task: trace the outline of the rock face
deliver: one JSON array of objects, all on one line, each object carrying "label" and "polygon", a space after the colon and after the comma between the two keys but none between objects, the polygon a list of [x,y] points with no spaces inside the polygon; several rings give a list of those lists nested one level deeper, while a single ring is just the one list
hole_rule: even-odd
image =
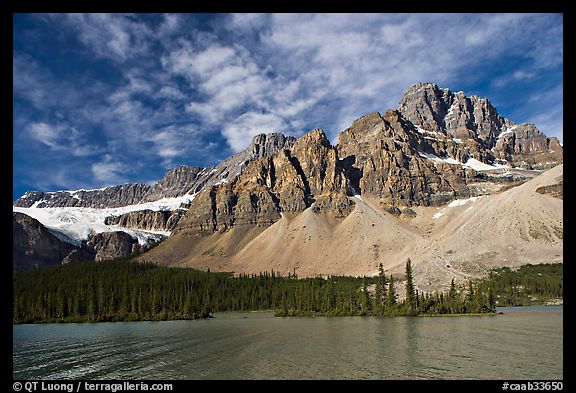
[{"label": "rock face", "polygon": [[149,202],[158,200],[164,198],[170,198],[182,196],[189,192],[198,182],[202,175],[203,168],[190,166],[180,166],[168,171],[161,180],[152,186],[143,196],[139,202]]},{"label": "rock face", "polygon": [[205,235],[218,231],[224,231],[234,226],[239,227],[269,226],[281,218],[281,212],[299,212],[311,206],[316,196],[341,189],[336,150],[330,144],[323,130],[313,130],[294,142],[291,149],[286,148],[279,150],[276,154],[249,162],[240,175],[227,183],[212,187],[196,197],[184,217],[174,231],[194,231]]},{"label": "rock face", "polygon": [[[453,93],[448,89],[440,89],[434,84],[427,83],[410,86],[398,106],[398,110],[388,110],[383,116],[376,112],[355,120],[349,128],[339,134],[337,146],[332,146],[322,130],[313,130],[294,141],[278,145],[277,152],[249,162],[238,177],[224,185],[214,184],[194,200],[185,218],[181,220],[175,231],[196,231],[204,235],[225,231],[235,226],[268,226],[279,220],[283,212],[300,212],[313,205],[321,195],[329,194],[333,200],[340,200],[334,195],[364,195],[377,199],[383,209],[396,216],[414,206],[439,206],[459,198],[466,198],[487,193],[490,184],[522,180],[522,174],[489,174],[478,172],[465,163],[490,164],[504,163],[526,169],[544,168],[562,160],[562,148],[555,138],[547,138],[531,124],[517,124],[499,115],[488,100],[474,96],[466,97],[463,92]],[[336,213],[342,219],[348,210],[341,204]],[[316,210],[324,206],[324,202],[317,202]]]},{"label": "rock face", "polygon": [[82,260],[89,260],[93,258],[90,252],[63,241],[53,234],[37,220],[21,213],[13,212],[13,270],[29,270],[35,268],[56,265],[62,263],[72,262]]},{"label": "rock face", "polygon": [[87,240],[84,246],[94,252],[94,260],[98,261],[128,256],[135,252],[139,251],[140,247],[138,241],[125,232],[121,231],[114,232],[109,232],[99,233],[92,236]]},{"label": "rock face", "polygon": [[[487,99],[439,88],[430,82],[409,87],[396,110],[370,113],[356,120],[338,136],[338,144],[332,145],[323,130],[315,129],[297,139],[277,133],[257,135],[245,150],[210,168],[181,166],[169,171],[156,185],[131,184],[90,191],[83,190],[48,193],[29,192],[16,202],[16,206],[54,207],[58,206],[101,207],[123,206],[190,195],[191,203],[174,211],[140,210],[106,218],[105,224],[145,230],[167,230],[173,233],[165,242],[144,255],[165,263],[253,272],[267,270],[271,265],[289,269],[299,268],[308,275],[328,273],[373,274],[367,268],[368,264],[376,269],[379,257],[395,256],[388,267],[400,273],[406,257],[413,256],[415,262],[429,263],[413,255],[425,249],[437,259],[426,268],[432,273],[448,255],[461,255],[450,248],[438,249],[448,234],[453,240],[449,248],[466,242],[457,233],[462,228],[467,228],[470,237],[482,229],[485,237],[489,236],[494,217],[487,202],[475,202],[478,196],[509,195],[503,199],[496,198],[501,214],[511,214],[511,218],[501,219],[502,234],[509,233],[518,194],[510,191],[563,160],[563,149],[557,139],[545,137],[533,124],[517,124],[501,116]],[[82,248],[59,256],[61,260],[77,258],[82,250],[89,251],[95,260],[127,255],[139,249],[137,242],[124,232],[92,235]],[[529,183],[540,188],[531,190],[519,218],[529,211],[530,199],[538,200],[543,209],[548,205],[557,222],[546,226],[546,233],[559,232],[558,205],[562,196],[562,185],[560,180],[554,183]],[[303,265],[322,259],[324,272]],[[467,220],[483,207],[481,224]],[[486,242],[486,266],[492,264],[490,242]],[[554,257],[561,246],[559,237],[552,237]],[[534,224],[526,221],[519,238],[524,240],[522,233],[530,230]],[[476,237],[467,247],[469,251],[483,239]],[[305,243],[308,247],[302,256],[297,249]],[[452,209],[474,201],[470,208]],[[455,222],[448,233],[444,222]],[[455,210],[463,214],[456,221]]]},{"label": "rock face", "polygon": [[459,197],[466,197],[471,194],[465,183],[475,177],[474,171],[467,171],[460,165],[438,164],[419,155],[419,152],[428,152],[432,154],[436,151],[418,138],[417,132],[411,124],[405,120],[399,112],[388,110],[383,118],[379,113],[369,114],[353,122],[352,126],[339,135],[337,148],[339,157],[342,163],[343,172],[346,183],[345,189],[348,194],[364,194],[379,198],[383,206],[402,207],[416,205],[438,205]]},{"label": "rock face", "polygon": [[512,166],[528,169],[548,169],[562,162],[563,150],[557,138],[548,138],[532,124],[517,124],[499,115],[488,99],[475,96],[468,97],[462,92],[453,93],[447,88],[441,89],[433,83],[419,83],[408,88],[398,105],[398,109],[406,119],[413,123],[439,156],[446,154],[464,163],[470,158],[486,163],[491,163],[496,160],[509,162]]},{"label": "rock face", "polygon": [[116,216],[110,216],[106,217],[104,223],[107,225],[116,225],[127,228],[132,228],[146,230],[150,230],[171,231],[176,226],[180,219],[184,214],[184,210],[168,211],[169,210],[159,211],[154,211],[147,209],[143,210],[135,211]]},{"label": "rock face", "polygon": [[127,184],[100,189],[90,190],[43,192],[34,191],[25,193],[22,197],[15,201],[14,206],[25,207],[29,207],[34,206],[39,208],[50,207],[89,207],[93,208],[116,207],[131,205],[139,202],[146,193],[150,190],[151,186],[139,182],[134,184]]}]

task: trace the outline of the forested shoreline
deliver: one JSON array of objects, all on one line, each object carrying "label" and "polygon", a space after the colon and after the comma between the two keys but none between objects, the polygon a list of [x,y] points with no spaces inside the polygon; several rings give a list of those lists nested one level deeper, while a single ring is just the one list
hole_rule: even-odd
[{"label": "forested shoreline", "polygon": [[[411,261],[407,260],[404,278],[387,275],[381,265],[377,277],[352,277],[340,276],[300,278],[293,274],[281,276],[273,271],[258,274],[234,276],[230,273],[214,272],[139,263],[127,258],[98,263],[83,262],[13,274],[13,323],[126,321],[191,319],[208,318],[213,312],[274,310],[276,316],[385,316],[420,315],[490,314],[496,312],[496,305],[512,305],[533,298],[562,297],[562,265],[538,265],[519,269],[516,273],[506,269],[492,271],[487,279],[468,282],[467,287],[459,288],[452,282],[449,291],[442,293],[421,293],[416,290],[413,283]],[[398,300],[395,282],[401,279],[405,282],[405,292],[402,301]]]}]

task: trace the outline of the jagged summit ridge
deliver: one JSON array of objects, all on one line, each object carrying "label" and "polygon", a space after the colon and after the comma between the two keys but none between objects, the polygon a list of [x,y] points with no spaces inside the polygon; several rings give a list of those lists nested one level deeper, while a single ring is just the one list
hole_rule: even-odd
[{"label": "jagged summit ridge", "polygon": [[[556,138],[547,138],[534,124],[526,123],[517,124],[510,120],[501,116],[488,99],[472,95],[468,97],[461,91],[453,93],[447,88],[439,88],[436,84],[427,82],[413,85],[406,90],[397,107],[405,119],[410,121],[424,137],[437,155],[447,155],[463,162],[473,158],[484,163],[500,163],[527,169],[545,169],[550,168],[562,162],[562,147]],[[450,143],[457,145],[449,147]]]}]

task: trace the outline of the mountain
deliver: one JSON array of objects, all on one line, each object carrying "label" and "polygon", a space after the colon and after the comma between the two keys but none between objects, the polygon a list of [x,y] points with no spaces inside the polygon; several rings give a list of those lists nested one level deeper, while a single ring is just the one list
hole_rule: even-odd
[{"label": "mountain", "polygon": [[141,246],[146,246],[168,236],[195,195],[207,187],[225,183],[231,178],[237,176],[249,162],[274,153],[284,147],[290,147],[295,139],[278,133],[256,135],[251,144],[243,151],[230,157],[214,167],[204,168],[180,166],[167,172],[162,179],[152,186],[140,183],[121,185],[91,190],[60,191],[52,192],[28,192],[14,202],[13,210],[35,218],[41,222],[53,232],[57,232],[76,245],[87,239],[89,234],[121,230],[138,239]]},{"label": "mountain", "polygon": [[[416,272],[420,272],[419,287],[430,289],[445,285],[454,277],[459,280],[485,273],[489,267],[562,260],[562,200],[553,197],[547,218],[525,222],[531,204],[524,204],[522,210],[511,207],[515,199],[531,201],[534,209],[545,211],[538,203],[551,197],[537,196],[531,188],[544,168],[561,172],[562,147],[555,138],[548,139],[532,125],[516,124],[498,115],[488,100],[456,94],[431,84],[421,84],[409,88],[396,110],[369,114],[353,122],[350,127],[339,134],[337,145],[332,146],[322,130],[314,130],[299,138],[289,150],[285,149],[269,157],[251,162],[239,176],[226,184],[207,189],[196,197],[168,240],[140,258],[166,264],[247,273],[273,269],[284,275],[294,271],[301,276],[324,274],[375,274],[380,261],[392,273],[402,275],[406,258],[412,258]],[[507,244],[507,237],[495,231],[485,215],[478,215],[466,226],[462,223],[443,229],[454,211],[472,211],[460,208],[469,203],[500,211],[504,223],[522,227],[523,237],[510,230],[518,244]],[[484,227],[479,239],[471,229],[466,241],[457,242],[459,230]],[[503,140],[509,140],[512,147],[509,156],[497,155]],[[506,194],[508,204],[492,203],[492,197],[499,201]],[[441,269],[430,264],[448,261]],[[548,238],[535,236],[542,229]]]},{"label": "mountain", "polygon": [[324,202],[322,198],[300,213],[281,213],[281,218],[269,226],[236,226],[229,229],[198,237],[193,232],[179,231],[151,251],[142,255],[141,259],[171,265],[188,266],[215,271],[230,271],[246,273],[257,273],[263,270],[272,270],[284,274],[296,272],[300,276],[331,275],[377,275],[378,264],[382,263],[387,272],[399,276],[403,275],[405,260],[412,258],[416,286],[422,290],[432,290],[447,286],[453,277],[458,282],[485,274],[491,267],[506,266],[517,266],[528,263],[550,263],[563,261],[563,216],[561,199],[536,191],[544,185],[558,184],[564,167],[560,165],[521,185],[495,194],[456,200],[441,207],[421,206],[411,207],[412,215],[402,214],[397,216],[381,209],[375,199],[361,196],[343,197],[344,201],[337,204],[340,215],[316,206]]},{"label": "mountain", "polygon": [[125,232],[120,231],[92,234],[79,245],[71,244],[70,240],[58,232],[49,230],[37,220],[21,213],[13,212],[13,270],[29,270],[34,268],[51,266],[79,261],[98,261],[118,257],[128,256],[141,249],[137,240]]},{"label": "mountain", "polygon": [[488,99],[476,96],[466,97],[463,92],[452,93],[448,88],[441,89],[433,83],[420,83],[412,86],[407,90],[398,105],[398,109],[406,119],[413,123],[428,143],[427,150],[439,156],[447,154],[461,162],[465,162],[470,158],[486,163],[492,162],[510,164],[514,167],[529,169],[545,169],[550,168],[562,162],[562,147],[556,138],[548,138],[532,124],[517,124],[499,115]]},{"label": "mountain", "polygon": [[[88,227],[97,232],[122,230],[139,237],[142,246],[153,233],[169,237],[139,258],[166,264],[240,272],[276,271],[309,276],[321,274],[374,274],[380,261],[388,271],[401,275],[405,260],[412,257],[415,272],[422,271],[420,287],[444,285],[449,277],[479,274],[492,264],[513,264],[520,260],[521,253],[504,261],[501,241],[493,251],[492,260],[473,261],[473,270],[464,259],[458,268],[456,259],[436,275],[430,264],[461,256],[458,244],[468,244],[468,252],[476,243],[457,242],[456,232],[467,227],[462,223],[453,227],[454,234],[444,224],[465,204],[481,205],[501,195],[533,195],[527,200],[553,199],[554,223],[542,220],[551,238],[530,238],[531,223],[524,226],[525,235],[555,256],[561,248],[561,199],[555,198],[562,190],[562,183],[540,185],[540,193],[526,188],[549,168],[561,172],[563,148],[556,138],[548,138],[533,125],[515,123],[499,115],[488,100],[424,83],[410,86],[395,110],[364,115],[339,134],[337,143],[333,146],[322,129],[313,130],[297,139],[277,133],[257,135],[246,149],[212,168],[178,167],[169,172],[154,186],[131,184],[98,190],[63,191],[51,193],[27,193],[15,203],[14,210],[36,217],[50,228],[77,239],[87,239]],[[476,216],[468,225],[491,225],[481,216]],[[72,226],[86,222],[88,215],[92,221],[81,230],[69,231]],[[522,216],[506,218],[511,222],[524,222]],[[488,244],[495,234],[489,231],[485,235]],[[438,254],[439,246],[446,247],[445,254]],[[502,211],[517,212],[509,206]],[[537,260],[528,255],[524,260]]]}]

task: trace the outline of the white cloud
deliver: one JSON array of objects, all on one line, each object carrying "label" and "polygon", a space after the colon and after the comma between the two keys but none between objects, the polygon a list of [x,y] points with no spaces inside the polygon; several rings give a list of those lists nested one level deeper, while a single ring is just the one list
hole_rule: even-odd
[{"label": "white cloud", "polygon": [[121,184],[127,181],[130,169],[129,165],[113,159],[111,155],[106,154],[101,161],[93,163],[91,166],[92,173],[97,181],[107,186]]},{"label": "white cloud", "polygon": [[165,98],[173,100],[181,100],[185,98],[185,96],[181,90],[177,87],[171,86],[162,86],[155,94],[155,98]]},{"label": "white cloud", "polygon": [[82,14],[75,13],[62,15],[58,14],[51,16],[59,20],[70,25],[77,33],[78,40],[91,50],[96,56],[111,59],[119,62],[123,62],[135,55],[145,53],[148,49],[148,39],[153,32],[143,23],[135,22],[129,15],[117,14],[104,14],[98,13]]},{"label": "white cloud", "polygon": [[63,127],[61,126],[57,126],[42,122],[36,122],[38,123],[33,123],[28,126],[28,130],[30,135],[36,140],[44,144],[53,149],[59,149],[60,147],[59,141],[62,137]]},{"label": "white cloud", "polygon": [[185,149],[187,148],[185,134],[182,130],[174,126],[170,126],[157,131],[151,132],[147,139],[154,143],[154,150],[156,154],[167,162],[171,162],[172,159],[184,153]]},{"label": "white cloud", "polygon": [[236,29],[250,29],[254,30],[259,29],[266,27],[270,14],[254,13],[235,13],[230,16],[229,21],[231,26]]},{"label": "white cloud", "polygon": [[524,80],[528,80],[533,78],[537,76],[536,72],[524,70],[516,70],[512,72],[497,78],[492,81],[492,85],[495,87],[501,88],[511,83]]},{"label": "white cloud", "polygon": [[250,141],[253,137],[261,133],[278,132],[285,131],[286,125],[283,119],[276,115],[268,113],[247,112],[238,117],[231,123],[226,125],[222,131],[234,152],[238,152],[246,148],[247,144],[246,141]]},{"label": "white cloud", "polygon": [[156,32],[157,35],[161,37],[168,37],[179,33],[182,27],[183,23],[182,16],[178,14],[165,14],[161,16],[164,18],[162,22],[159,26]]}]

